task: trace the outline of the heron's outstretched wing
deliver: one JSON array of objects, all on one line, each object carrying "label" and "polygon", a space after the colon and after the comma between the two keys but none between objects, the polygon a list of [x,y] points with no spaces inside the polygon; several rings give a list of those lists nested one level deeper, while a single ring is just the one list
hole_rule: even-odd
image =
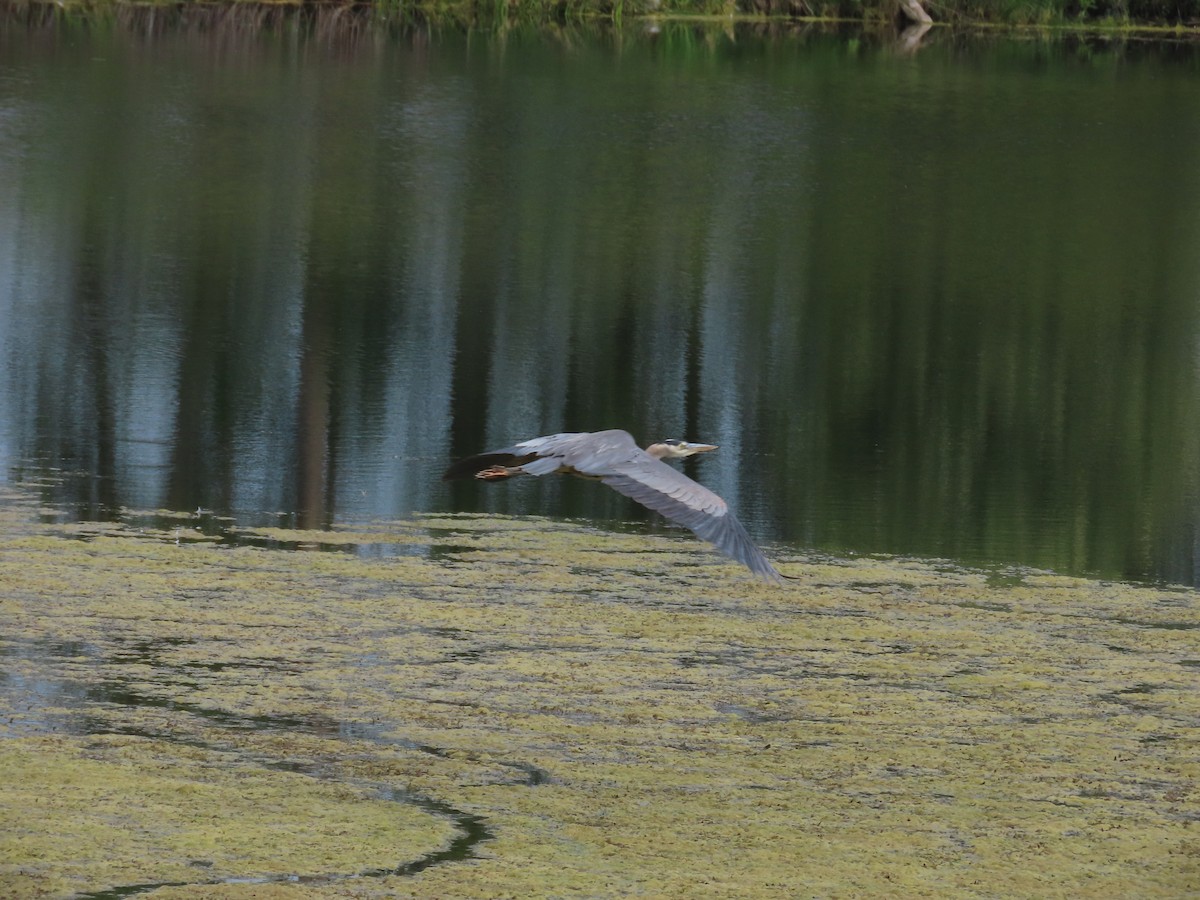
[{"label": "heron's outstretched wing", "polygon": [[617,471],[602,477],[603,483],[671,520],[684,526],[728,556],[744,564],[753,572],[764,579],[781,582],[782,578],[762,552],[755,546],[745,529],[718,495],[649,454],[642,453],[641,457],[619,466]]},{"label": "heron's outstretched wing", "polygon": [[566,469],[589,475],[601,475],[617,463],[631,459],[643,453],[629,433],[622,430],[610,430],[598,432],[563,433],[533,438],[508,447],[459,460],[449,467],[443,475],[444,480],[466,477],[493,466],[520,467],[524,475],[543,475]]}]

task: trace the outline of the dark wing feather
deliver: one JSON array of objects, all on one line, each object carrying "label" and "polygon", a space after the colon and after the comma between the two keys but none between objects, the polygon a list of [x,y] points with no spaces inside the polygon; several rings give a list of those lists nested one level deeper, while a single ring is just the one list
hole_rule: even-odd
[{"label": "dark wing feather", "polygon": [[443,480],[451,480],[473,476],[478,472],[493,466],[519,466],[536,458],[534,454],[527,453],[519,455],[513,452],[517,447],[508,450],[491,452],[468,457],[454,462],[443,474]]},{"label": "dark wing feather", "polygon": [[757,575],[765,579],[780,582],[781,577],[761,551],[756,547],[743,527],[720,497],[686,476],[662,462],[647,455],[630,465],[621,467],[623,471],[602,477],[605,484],[645,506],[684,526],[728,556],[745,565]]}]

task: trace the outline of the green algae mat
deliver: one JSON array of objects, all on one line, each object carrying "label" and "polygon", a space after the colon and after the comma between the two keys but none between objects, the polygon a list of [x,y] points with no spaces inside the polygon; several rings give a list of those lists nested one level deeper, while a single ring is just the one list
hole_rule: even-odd
[{"label": "green algae mat", "polygon": [[206,537],[188,518],[159,511],[104,525],[54,525],[30,496],[9,487],[0,502],[0,897],[871,897],[1177,897],[1200,892],[1200,605],[1192,589],[1136,587],[1023,571],[981,572],[925,560],[782,557],[780,567],[798,579],[782,587],[761,584],[689,538],[607,533],[574,522],[436,515],[331,532],[237,531]]}]

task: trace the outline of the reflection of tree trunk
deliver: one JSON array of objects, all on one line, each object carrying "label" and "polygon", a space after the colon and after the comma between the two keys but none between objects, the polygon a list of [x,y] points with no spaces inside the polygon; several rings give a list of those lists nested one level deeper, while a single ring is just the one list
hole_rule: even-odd
[{"label": "reflection of tree trunk", "polygon": [[330,411],[330,394],[325,321],[319,309],[314,309],[311,297],[305,312],[300,372],[297,439],[298,457],[297,473],[298,525],[302,528],[319,528],[326,524],[326,513]]},{"label": "reflection of tree trunk", "polygon": [[920,24],[930,24],[933,20],[925,11],[918,0],[899,0],[901,9],[905,16],[913,22]]},{"label": "reflection of tree trunk", "polygon": [[900,33],[894,46],[896,53],[900,55],[908,55],[916,52],[920,47],[921,38],[932,28],[930,23],[911,24]]},{"label": "reflection of tree trunk", "polygon": [[87,240],[76,272],[75,299],[80,317],[87,357],[89,382],[93,394],[91,403],[95,424],[92,470],[94,475],[92,493],[88,499],[90,515],[102,518],[111,515],[116,506],[115,482],[116,458],[116,427],[108,358],[109,349],[104,319],[105,300],[102,276],[97,272],[99,251],[97,242],[89,239],[98,236],[90,227],[93,223],[89,220],[83,231]]}]

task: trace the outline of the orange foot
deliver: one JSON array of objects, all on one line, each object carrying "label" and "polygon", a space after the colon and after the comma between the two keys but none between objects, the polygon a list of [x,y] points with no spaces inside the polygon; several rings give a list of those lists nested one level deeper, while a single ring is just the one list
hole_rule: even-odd
[{"label": "orange foot", "polygon": [[488,468],[481,470],[475,474],[474,478],[485,480],[496,480],[509,477],[514,473],[505,466],[493,466]]}]

